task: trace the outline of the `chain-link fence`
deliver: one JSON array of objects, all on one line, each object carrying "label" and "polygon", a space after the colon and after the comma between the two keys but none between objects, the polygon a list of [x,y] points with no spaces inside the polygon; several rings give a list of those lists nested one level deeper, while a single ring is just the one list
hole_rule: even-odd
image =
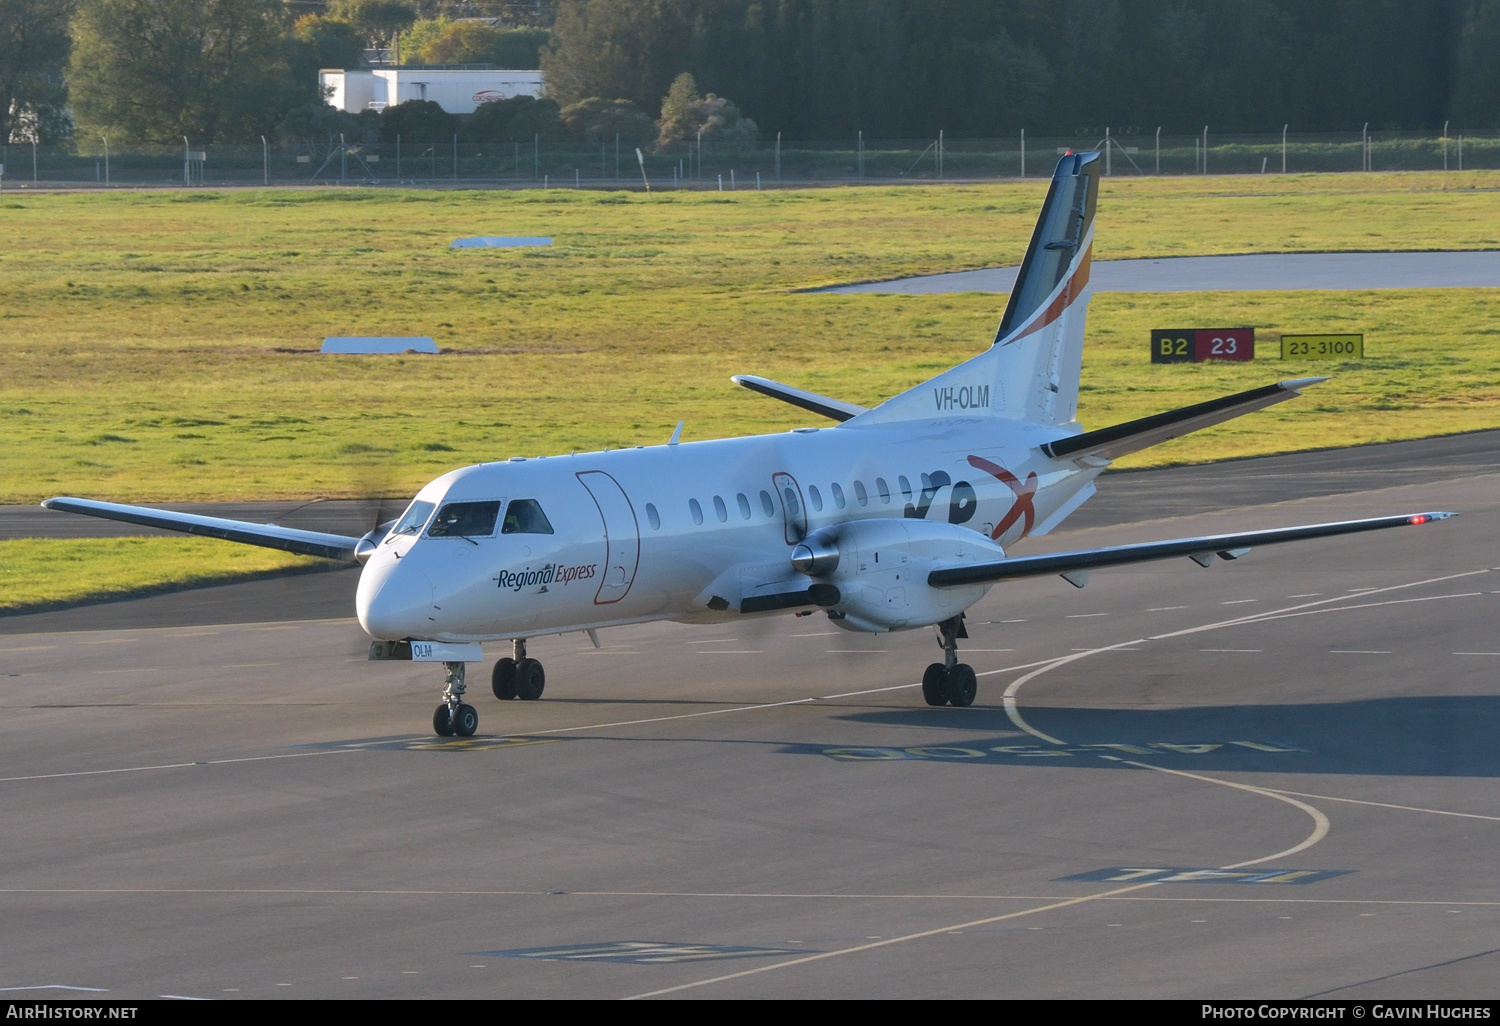
[{"label": "chain-link fence", "polygon": [[362,185],[639,188],[645,175],[654,189],[762,189],[810,184],[975,181],[1046,176],[1064,151],[1104,150],[1108,174],[1123,176],[1388,171],[1453,171],[1500,168],[1500,138],[1453,134],[1376,133],[1215,136],[1211,131],[1190,136],[1152,133],[1083,133],[1070,137],[964,140],[941,137],[925,140],[795,140],[771,136],[752,149],[724,149],[691,143],[643,155],[644,169],[633,146],[611,139],[595,146],[544,142],[475,144],[452,138],[344,146],[206,145],[110,152],[103,139],[66,148],[13,144],[0,150],[0,189],[358,184]]}]

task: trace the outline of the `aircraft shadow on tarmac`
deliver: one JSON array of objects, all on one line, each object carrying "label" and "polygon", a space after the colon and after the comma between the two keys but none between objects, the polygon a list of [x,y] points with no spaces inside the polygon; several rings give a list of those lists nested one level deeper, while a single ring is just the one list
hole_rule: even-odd
[{"label": "aircraft shadow on tarmac", "polygon": [[[1057,746],[1018,730],[1001,709],[904,709],[852,714],[836,719],[875,726],[921,728],[908,745],[789,744],[778,750],[788,754],[812,754],[843,761],[915,760],[1085,768],[1118,768],[1132,760],[1189,770],[1420,777],[1500,777],[1500,750],[1493,741],[1500,732],[1500,696],[1439,696],[1366,699],[1340,703],[1196,707],[1156,710],[1119,710],[1025,707],[1021,715],[1036,729],[1066,742]],[[950,729],[952,738],[934,738],[932,728]]]}]

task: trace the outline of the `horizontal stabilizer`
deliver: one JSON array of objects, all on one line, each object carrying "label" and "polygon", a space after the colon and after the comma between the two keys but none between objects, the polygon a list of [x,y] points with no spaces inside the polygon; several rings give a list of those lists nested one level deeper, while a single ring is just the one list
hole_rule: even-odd
[{"label": "horizontal stabilizer", "polygon": [[1041,446],[1043,452],[1052,458],[1076,458],[1089,455],[1112,459],[1224,422],[1298,396],[1301,389],[1328,379],[1324,378],[1305,378],[1281,382],[1106,428],[1059,439]]},{"label": "horizontal stabilizer", "polygon": [[1073,581],[1089,570],[1187,555],[1206,567],[1216,555],[1228,559],[1240,558],[1250,547],[1425,523],[1449,518],[1457,514],[1446,512],[1429,512],[1407,515],[1319,524],[1235,534],[1188,538],[1085,550],[1017,557],[938,569],[929,573],[928,584],[934,587],[950,587],[1054,574],[1063,575]]},{"label": "horizontal stabilizer", "polygon": [[348,562],[355,562],[354,550],[359,538],[301,530],[143,507],[67,497],[47,499],[41,505],[46,508],[202,536]]},{"label": "horizontal stabilizer", "polygon": [[866,411],[864,407],[800,389],[754,375],[734,375],[730,379],[735,383],[752,390],[840,422],[844,422]]}]

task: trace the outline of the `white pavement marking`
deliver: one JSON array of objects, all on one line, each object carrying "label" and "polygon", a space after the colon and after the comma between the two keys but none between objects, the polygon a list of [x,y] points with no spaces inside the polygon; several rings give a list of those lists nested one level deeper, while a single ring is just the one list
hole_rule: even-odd
[{"label": "white pavement marking", "polygon": [[1500,652],[1454,652],[1453,655],[1458,656],[1500,656]]},{"label": "white pavement marking", "polygon": [[[659,996],[875,949],[957,932],[1090,902],[1112,898],[1162,885],[1153,881],[1094,894],[1064,899],[1031,908],[939,927],[835,950],[808,955],[755,968],[634,995],[627,999],[634,1000]],[[1291,804],[1308,813],[1314,820],[1314,831],[1298,845],[1275,854],[1219,868],[1229,870],[1277,859],[1303,851],[1321,841],[1329,833],[1328,819],[1318,809],[1294,799],[1258,788],[1175,770],[1168,770],[1146,764],[1134,764],[1150,769],[1255,793]]]},{"label": "white pavement marking", "polygon": [[108,988],[95,988],[53,984],[42,985],[7,987],[0,987],[0,992],[14,992],[44,990],[59,990],[95,993],[108,993]]},{"label": "white pavement marking", "polygon": [[1264,788],[1275,793],[1311,798],[1397,810],[1482,820],[1496,822],[1500,822],[1500,816],[1467,813],[1421,807],[1417,807],[1349,798],[1298,792],[1277,788]]},{"label": "white pavement marking", "polygon": [[1355,654],[1378,655],[1387,655],[1394,653],[1388,650],[1330,650],[1330,654]]},{"label": "white pavement marking", "polygon": [[324,751],[292,753],[218,760],[210,760],[120,768],[67,772],[0,778],[1,783],[102,775],[205,766],[220,765],[341,754],[365,749],[339,749]]}]

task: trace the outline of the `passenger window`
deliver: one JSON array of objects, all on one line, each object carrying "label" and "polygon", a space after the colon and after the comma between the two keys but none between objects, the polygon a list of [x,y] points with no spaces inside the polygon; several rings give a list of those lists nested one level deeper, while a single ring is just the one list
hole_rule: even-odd
[{"label": "passenger window", "polygon": [[696,498],[691,498],[689,502],[690,513],[695,525],[703,525],[703,512],[700,504]]},{"label": "passenger window", "polygon": [[420,533],[435,508],[435,504],[423,501],[414,501],[391,532],[392,535],[416,535]]},{"label": "passenger window", "polygon": [[428,529],[428,537],[464,537],[468,538],[487,537],[493,535],[500,508],[500,501],[449,502],[441,508]]},{"label": "passenger window", "polygon": [[506,512],[501,534],[524,533],[522,534],[554,534],[553,528],[536,500],[528,499],[511,500]]},{"label": "passenger window", "polygon": [[844,492],[839,484],[836,482],[831,485],[831,490],[836,507],[842,509],[846,507],[846,502]]},{"label": "passenger window", "polygon": [[760,497],[765,516],[770,517],[774,517],[775,513],[775,507],[771,495],[765,490],[760,490]]},{"label": "passenger window", "polygon": [[739,509],[743,519],[747,520],[751,519],[752,513],[750,504],[748,499],[744,493],[737,493],[737,501]]},{"label": "passenger window", "polygon": [[907,501],[911,501],[913,496],[912,490],[908,478],[904,475],[898,475],[898,482],[902,492]]},{"label": "passenger window", "polygon": [[890,491],[887,483],[882,477],[876,477],[876,484],[877,490],[883,503],[889,504],[891,497]]},{"label": "passenger window", "polygon": [[645,507],[649,523],[653,530],[659,530],[661,526],[661,522],[659,514],[653,503],[647,503]]},{"label": "passenger window", "polygon": [[868,505],[868,494],[865,487],[861,481],[857,479],[854,482],[854,488],[856,499],[860,506],[863,507]]},{"label": "passenger window", "polygon": [[800,516],[800,504],[798,500],[796,492],[789,486],[783,487],[783,496],[785,507],[791,517],[795,518]]},{"label": "passenger window", "polygon": [[814,485],[809,487],[809,492],[808,494],[810,503],[814,511],[821,512],[823,505],[822,497],[817,486]]},{"label": "passenger window", "polygon": [[713,500],[716,516],[720,522],[727,522],[728,517],[726,505],[720,496],[715,495]]}]

